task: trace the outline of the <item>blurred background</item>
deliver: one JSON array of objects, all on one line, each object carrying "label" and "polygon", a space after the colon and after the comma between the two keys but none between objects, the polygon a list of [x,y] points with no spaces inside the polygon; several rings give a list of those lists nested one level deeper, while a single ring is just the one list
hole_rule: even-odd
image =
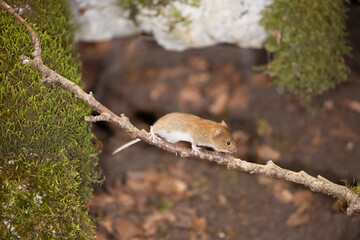
[{"label": "blurred background", "polygon": [[[349,81],[315,98],[305,107],[291,94],[282,87],[276,86],[270,78],[253,67],[269,63],[269,54],[263,49],[241,48],[232,44],[219,44],[215,46],[185,50],[181,52],[168,50],[158,45],[153,36],[142,34],[93,42],[79,41],[77,45],[83,65],[82,72],[86,91],[92,91],[97,99],[116,114],[125,114],[137,128],[147,130],[160,117],[171,112],[185,112],[216,121],[225,120],[236,141],[238,150],[235,156],[247,161],[263,164],[271,158],[279,166],[296,171],[303,170],[313,176],[320,175],[338,184],[352,184],[360,179],[360,67],[360,2],[348,4],[349,10],[346,24],[349,44],[352,48],[352,57],[346,58],[346,63],[351,69]],[[179,157],[141,142],[115,155],[110,154],[117,148],[132,139],[128,133],[108,123],[95,123],[93,129],[101,148],[100,165],[105,180],[103,186],[95,186],[95,198],[89,202],[90,214],[97,219],[97,239],[304,239],[353,240],[360,239],[360,217],[347,217],[337,200],[323,194],[314,193],[302,186],[274,179],[231,170],[207,161]]]}]

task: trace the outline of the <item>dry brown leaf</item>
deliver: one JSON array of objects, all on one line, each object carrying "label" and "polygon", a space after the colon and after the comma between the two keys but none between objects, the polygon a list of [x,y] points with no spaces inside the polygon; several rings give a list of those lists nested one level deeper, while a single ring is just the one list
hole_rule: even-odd
[{"label": "dry brown leaf", "polygon": [[250,74],[249,80],[250,84],[257,87],[263,87],[268,85],[270,81],[270,79],[267,75],[260,73],[256,73],[251,75]]},{"label": "dry brown leaf", "polygon": [[335,200],[331,206],[331,210],[335,212],[339,212],[343,210],[346,206],[346,204],[343,200],[343,202],[337,199],[338,200]]},{"label": "dry brown leaf", "polygon": [[156,233],[158,228],[164,224],[171,222],[169,223],[171,223],[175,221],[176,219],[175,215],[173,213],[169,212],[165,212],[161,213],[157,212],[149,216],[147,216],[143,225],[144,230],[146,235],[152,235]]},{"label": "dry brown leaf", "polygon": [[195,69],[199,71],[204,71],[208,69],[209,68],[209,64],[206,58],[199,56],[190,56],[189,58],[188,56],[187,62],[186,60],[188,66]]},{"label": "dry brown leaf", "polygon": [[324,100],[323,106],[325,110],[330,111],[334,109],[334,101],[330,99],[329,99],[325,101]]},{"label": "dry brown leaf", "polygon": [[344,105],[350,109],[358,113],[360,113],[360,102],[354,100],[350,100],[346,99],[345,101],[344,99]]},{"label": "dry brown leaf", "polygon": [[317,131],[311,140],[311,145],[315,147],[316,147],[320,144],[321,140],[321,136],[320,132]]},{"label": "dry brown leaf", "polygon": [[233,137],[236,142],[243,143],[243,144],[248,142],[250,138],[249,134],[244,131],[240,130],[235,130],[237,131],[233,131],[232,134]]},{"label": "dry brown leaf", "polygon": [[130,195],[125,193],[123,193],[119,194],[116,198],[116,203],[126,208],[131,208],[135,206],[135,202],[134,198]]},{"label": "dry brown leaf", "polygon": [[257,154],[261,159],[266,160],[271,160],[275,161],[279,159],[280,159],[281,155],[279,151],[267,145],[259,145],[261,146],[257,146],[256,149]]},{"label": "dry brown leaf", "polygon": [[295,227],[306,223],[310,221],[311,219],[311,215],[310,213],[305,211],[307,209],[304,205],[303,207],[298,208],[298,210],[294,213],[287,219],[286,224],[291,227]]},{"label": "dry brown leaf", "polygon": [[169,195],[170,194],[180,194],[184,193],[187,189],[188,188],[186,183],[178,179],[172,178],[162,178],[158,183],[156,187],[156,190],[161,193]]},{"label": "dry brown leaf", "polygon": [[182,206],[181,207],[177,207],[174,211],[177,221],[174,223],[176,227],[182,228],[186,228],[191,229],[192,227],[193,222],[192,221],[192,217],[196,215],[196,213],[195,209],[190,208]]},{"label": "dry brown leaf", "polygon": [[225,112],[226,108],[228,105],[229,100],[229,96],[228,92],[223,92],[225,93],[220,94],[215,98],[213,102],[208,108],[209,112],[214,115],[219,115]]},{"label": "dry brown leaf", "polygon": [[229,86],[227,82],[222,80],[218,78],[211,84],[206,87],[206,97],[210,99],[211,103],[208,107],[209,112],[210,112],[215,115],[219,115],[225,111],[228,104],[229,98]]},{"label": "dry brown leaf", "polygon": [[216,195],[216,197],[220,205],[225,206],[227,205],[227,198],[224,194],[220,193]]},{"label": "dry brown leaf", "polygon": [[188,71],[187,67],[179,65],[173,67],[172,68],[166,67],[160,70],[158,75],[155,77],[159,80],[164,80],[175,79],[180,77],[184,77],[188,72]]},{"label": "dry brown leaf", "polygon": [[314,199],[313,193],[309,190],[298,190],[294,195],[294,201],[293,201],[295,206],[311,206],[313,203]]},{"label": "dry brown leaf", "polygon": [[223,74],[228,74],[234,72],[237,68],[234,62],[227,62],[227,63],[221,66],[221,67],[217,70]]},{"label": "dry brown leaf", "polygon": [[107,233],[112,233],[113,231],[113,222],[111,218],[107,216],[107,217],[100,219],[99,219],[97,223],[98,223],[100,227],[104,229]]},{"label": "dry brown leaf", "polygon": [[301,225],[311,220],[312,216],[311,211],[311,207],[314,203],[313,194],[310,190],[300,190],[295,193],[293,197],[293,201],[294,205],[298,207],[295,213],[294,213],[287,219],[286,224],[291,227],[295,227],[296,226]]},{"label": "dry brown leaf", "polygon": [[86,205],[90,208],[101,208],[107,205],[113,204],[115,202],[115,198],[114,197],[109,195],[105,193],[100,193],[102,194],[98,195],[94,198],[90,199],[88,204]]},{"label": "dry brown leaf", "polygon": [[108,240],[108,238],[102,233],[98,231],[97,230],[96,236],[96,240]]},{"label": "dry brown leaf", "polygon": [[115,221],[114,226],[116,233],[117,238],[115,239],[122,240],[127,240],[134,239],[134,237],[138,237],[143,235],[142,230],[140,226],[136,223],[130,220],[122,219],[118,219],[120,220]]},{"label": "dry brown leaf", "polygon": [[270,185],[274,183],[275,179],[273,178],[262,175],[258,175],[256,178],[258,182],[259,183],[263,185]]},{"label": "dry brown leaf", "polygon": [[228,106],[229,110],[234,111],[238,110],[242,110],[243,111],[248,109],[250,103],[251,97],[251,95],[249,91],[246,87],[239,87],[233,91],[232,95],[230,98]]},{"label": "dry brown leaf", "polygon": [[132,191],[136,192],[140,192],[147,191],[151,189],[150,183],[144,179],[144,175],[143,172],[138,172],[128,171],[127,173],[126,184],[126,188]]},{"label": "dry brown leaf", "polygon": [[355,145],[353,141],[348,141],[345,146],[345,150],[348,151],[352,151],[353,150]]},{"label": "dry brown leaf", "polygon": [[189,109],[187,108],[194,109],[201,109],[203,106],[203,98],[202,94],[199,89],[193,86],[184,86],[184,87],[180,89],[177,99],[181,108],[184,109]]},{"label": "dry brown leaf", "polygon": [[169,88],[168,84],[162,83],[154,83],[150,85],[149,90],[149,96],[151,100],[155,101],[159,100],[161,96],[163,96],[167,93]]},{"label": "dry brown leaf", "polygon": [[186,81],[189,85],[200,86],[210,81],[211,77],[211,75],[207,72],[201,72],[199,73],[189,74]]},{"label": "dry brown leaf", "polygon": [[202,217],[198,217],[194,216],[192,219],[192,226],[194,227],[192,227],[195,232],[200,233],[205,231],[207,225],[207,221],[206,219]]},{"label": "dry brown leaf", "polygon": [[294,200],[294,196],[287,188],[285,183],[284,185],[282,181],[276,181],[274,185],[274,195],[276,199],[282,203],[289,203],[293,201]]},{"label": "dry brown leaf", "polygon": [[158,181],[160,177],[160,174],[158,173],[153,169],[148,169],[143,172],[143,177],[145,181],[149,181],[149,182],[153,183]]},{"label": "dry brown leaf", "polygon": [[343,125],[337,128],[331,129],[330,131],[330,135],[333,136],[345,138],[350,138],[354,140],[358,140],[359,139],[359,135],[357,134],[356,133],[351,127]]}]

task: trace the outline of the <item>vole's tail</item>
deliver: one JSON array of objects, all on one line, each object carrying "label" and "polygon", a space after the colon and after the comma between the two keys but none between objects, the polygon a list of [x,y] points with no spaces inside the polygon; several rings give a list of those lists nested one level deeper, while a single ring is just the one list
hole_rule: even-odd
[{"label": "vole's tail", "polygon": [[128,147],[142,140],[138,138],[135,139],[129,142],[118,148],[112,153],[113,155],[117,153],[118,152],[119,152]]}]

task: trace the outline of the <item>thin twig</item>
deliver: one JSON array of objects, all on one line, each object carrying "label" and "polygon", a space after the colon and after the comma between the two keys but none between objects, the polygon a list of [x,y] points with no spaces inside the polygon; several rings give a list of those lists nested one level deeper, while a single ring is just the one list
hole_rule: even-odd
[{"label": "thin twig", "polygon": [[15,10],[3,1],[0,0],[0,6],[15,18],[19,22],[27,28],[31,36],[34,48],[33,60],[24,55],[20,57],[24,64],[32,62],[33,66],[36,66],[43,76],[42,82],[55,83],[59,85],[63,88],[71,92],[78,98],[87,104],[101,115],[95,116],[89,116],[85,117],[86,121],[94,122],[99,121],[106,121],[111,122],[123,129],[131,133],[132,137],[137,138],[170,152],[174,153],[183,157],[190,157],[204,159],[215,162],[219,164],[225,165],[230,169],[234,169],[255,174],[259,174],[285,180],[306,186],[315,192],[319,192],[336,197],[348,203],[347,215],[353,215],[360,214],[360,196],[345,186],[336,184],[320,176],[316,178],[309,175],[305,171],[295,172],[281,168],[273,163],[272,161],[268,161],[266,165],[257,164],[244,161],[236,158],[228,154],[214,152],[205,150],[201,150],[199,155],[192,152],[191,148],[181,147],[167,142],[160,138],[155,144],[151,139],[151,135],[144,130],[140,130],[131,124],[128,118],[122,114],[121,116],[117,116],[93,97],[92,93],[87,94],[81,88],[71,81],[45,66],[41,59],[41,48],[38,36],[25,20],[15,12]]}]

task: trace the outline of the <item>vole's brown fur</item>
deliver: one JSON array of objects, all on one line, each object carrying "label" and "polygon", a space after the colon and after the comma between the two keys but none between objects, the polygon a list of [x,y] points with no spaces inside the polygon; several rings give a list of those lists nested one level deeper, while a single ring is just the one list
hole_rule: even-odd
[{"label": "vole's brown fur", "polygon": [[194,151],[198,150],[195,146],[203,146],[210,147],[219,152],[228,152],[232,153],[236,151],[236,147],[235,142],[230,134],[224,121],[220,123],[205,119],[199,117],[191,114],[181,113],[170,113],[159,119],[152,127],[152,132],[170,142],[174,143],[180,141],[186,141],[191,143]]},{"label": "vole's brown fur", "polygon": [[[166,115],[159,119],[151,128],[151,133],[163,138],[167,141],[173,143],[181,141],[190,142],[195,153],[199,152],[198,146],[202,146],[209,147],[219,152],[226,152],[231,153],[236,152],[236,145],[234,140],[228,130],[225,122],[219,123],[209,120],[203,119],[192,114],[180,113],[175,112]],[[136,139],[115,150],[113,154],[139,141],[139,139]]]}]

